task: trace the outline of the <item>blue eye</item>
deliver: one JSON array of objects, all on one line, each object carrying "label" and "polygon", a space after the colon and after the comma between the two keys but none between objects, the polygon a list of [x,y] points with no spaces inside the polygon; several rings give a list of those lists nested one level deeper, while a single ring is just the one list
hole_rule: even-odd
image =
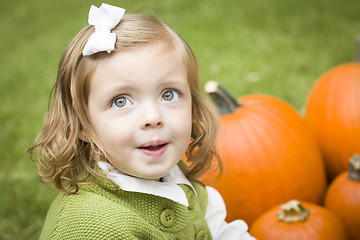
[{"label": "blue eye", "polygon": [[112,105],[111,107],[116,108],[123,108],[129,106],[133,104],[128,98],[123,96],[120,96],[118,97],[113,100]]},{"label": "blue eye", "polygon": [[173,90],[168,90],[164,91],[164,92],[161,97],[163,101],[178,101],[180,99],[180,95],[177,91]]}]

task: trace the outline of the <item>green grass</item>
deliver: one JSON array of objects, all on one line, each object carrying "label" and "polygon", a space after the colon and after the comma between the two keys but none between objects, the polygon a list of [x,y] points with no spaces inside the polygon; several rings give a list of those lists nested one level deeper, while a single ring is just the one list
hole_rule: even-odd
[{"label": "green grass", "polygon": [[[357,47],[356,40],[360,33],[360,1],[354,0],[230,0],[226,1],[212,0],[147,0],[141,1],[125,0],[121,1],[109,0],[108,3],[124,7],[130,12],[137,11],[148,12],[153,14],[170,25],[187,40],[197,56],[203,85],[208,80],[217,80],[235,96],[250,94],[268,94],[279,98],[289,103],[302,114],[307,96],[315,80],[326,71],[339,64],[352,61],[356,57]],[[57,65],[63,51],[73,37],[87,22],[87,16],[90,4],[100,5],[102,1],[72,0],[14,0],[2,2],[0,10],[0,124],[1,128],[0,135],[0,239],[37,239],[48,207],[56,192],[47,188],[39,183],[36,171],[36,164],[30,160],[26,152],[40,128],[42,119],[47,109],[48,97],[56,76]]]}]

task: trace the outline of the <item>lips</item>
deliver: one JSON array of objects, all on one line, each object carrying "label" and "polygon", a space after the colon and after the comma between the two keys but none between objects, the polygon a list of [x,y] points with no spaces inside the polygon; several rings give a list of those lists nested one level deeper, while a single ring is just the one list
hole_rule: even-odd
[{"label": "lips", "polygon": [[137,148],[139,150],[146,155],[153,157],[159,157],[164,154],[167,148],[168,144],[168,143],[164,141],[159,140],[157,141],[152,141],[144,144]]},{"label": "lips", "polygon": [[160,145],[152,146],[144,147],[140,147],[140,149],[150,150],[151,151],[155,151],[160,149],[166,145],[167,144],[162,144]]}]

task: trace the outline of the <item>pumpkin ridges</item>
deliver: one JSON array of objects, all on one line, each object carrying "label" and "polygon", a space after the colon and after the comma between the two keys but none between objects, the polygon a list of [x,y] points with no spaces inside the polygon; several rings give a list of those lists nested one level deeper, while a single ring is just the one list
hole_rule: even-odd
[{"label": "pumpkin ridges", "polygon": [[[259,149],[262,149],[262,157],[267,159],[266,163],[271,165],[271,169],[275,169],[279,167],[278,159],[275,162],[274,157],[275,153],[280,152],[279,149],[280,145],[275,144],[271,144],[265,139],[260,136],[276,136],[272,138],[273,142],[281,142],[280,137],[275,135],[274,128],[272,128],[268,125],[263,125],[261,129],[262,134],[256,126],[257,122],[251,122],[254,126],[255,130],[251,134],[256,138]],[[282,182],[281,178],[282,176],[268,170],[266,171],[266,175],[261,179],[263,183],[269,182],[268,186],[265,185],[261,186],[263,187],[262,193],[264,198],[270,194],[274,191],[278,192],[276,195],[272,196],[272,198],[268,200],[261,210],[263,211],[267,209],[278,202],[286,196]],[[272,116],[267,116],[268,112],[266,109],[261,117],[255,115],[258,121],[263,121],[262,117],[266,117],[266,115],[271,121],[275,121]],[[258,169],[264,171],[265,165],[264,161],[258,163]],[[269,186],[277,186],[278,189],[272,189]]]},{"label": "pumpkin ridges", "polygon": [[[218,147],[219,152],[223,159],[227,159],[229,161],[224,162],[224,168],[229,169],[230,179],[225,177],[225,172],[223,175],[224,181],[231,180],[233,184],[238,186],[239,189],[253,189],[260,185],[261,182],[259,178],[253,178],[252,177],[253,181],[248,181],[246,184],[254,186],[252,187],[250,186],[246,187],[241,184],[245,184],[241,180],[231,176],[240,176],[244,174],[240,169],[248,168],[243,161],[232,160],[235,155],[234,151],[238,151],[238,149],[249,149],[249,151],[242,154],[248,158],[249,158],[249,154],[258,152],[254,148],[253,150],[252,140],[246,138],[252,136],[249,134],[240,134],[244,137],[240,138],[233,139],[232,136],[233,129],[242,129],[236,131],[241,131],[245,132],[248,131],[253,132],[254,129],[247,125],[249,121],[253,121],[253,117],[254,115],[251,110],[249,112],[243,111],[246,116],[242,115],[242,120],[246,119],[248,121],[226,121],[228,116],[223,117],[222,125],[226,125],[226,128],[222,128],[223,133],[218,137],[222,140],[219,141],[220,143]],[[227,200],[226,205],[229,209],[230,206],[235,206],[239,203],[232,197],[234,190],[230,184],[223,184],[221,187],[223,198]],[[248,206],[249,211],[260,214],[263,208],[257,209],[249,209],[253,206]],[[220,144],[222,143],[231,143],[235,141],[238,141],[231,147],[224,146]],[[228,211],[228,219],[235,210],[230,208]],[[258,199],[254,199],[254,204],[261,206],[261,202],[258,202]],[[253,192],[242,192],[241,195],[247,196]],[[237,214],[244,214],[240,207],[235,209],[240,212]],[[256,157],[250,155],[250,159],[256,159]],[[245,158],[239,154],[238,158]],[[221,139],[226,136],[230,139]],[[260,169],[253,169],[254,172],[256,172]],[[236,148],[237,145],[241,146],[241,148]],[[226,149],[226,152],[221,150]],[[239,169],[238,172],[234,170]],[[248,216],[245,217],[248,219]]]},{"label": "pumpkin ridges", "polygon": [[[286,123],[290,121],[294,122],[294,119],[286,119],[289,117],[281,111],[275,113],[275,114],[280,116],[277,119],[278,125],[282,125],[283,133],[285,135],[287,135],[286,139],[292,139],[295,143],[296,141],[300,148],[305,143],[301,143],[301,139],[292,133],[300,131],[305,131],[305,129],[295,129],[299,125],[293,124],[290,126]],[[279,147],[274,151],[280,152],[285,153],[281,155],[286,156],[288,149],[284,143],[278,142],[281,144],[275,144]],[[306,159],[308,152],[302,151],[298,148],[298,155],[303,155],[303,159]],[[279,163],[277,167],[287,168],[286,163],[286,157],[284,157],[284,162]],[[294,187],[294,188],[298,189],[299,185],[291,184],[287,186],[281,186],[282,189]],[[317,170],[319,173],[325,170],[323,168],[321,164],[321,168]],[[296,172],[302,168],[297,169],[296,167],[292,169],[292,172]],[[310,180],[306,185],[311,187],[313,183]],[[293,197],[285,194],[284,194],[288,200]],[[322,198],[321,198],[314,202],[320,203],[322,202]],[[288,183],[285,178],[279,182]],[[311,168],[309,163],[308,168],[313,170],[314,166],[312,164]],[[308,174],[306,171],[303,171],[302,174]],[[268,113],[273,109],[267,109]],[[286,175],[282,175],[278,177],[286,177]],[[319,151],[319,160],[321,157]],[[273,127],[269,129],[274,130]],[[297,175],[300,176],[301,172]],[[315,166],[319,164],[314,164]],[[304,182],[306,179],[304,177]],[[297,120],[301,120],[300,118]],[[307,140],[310,141],[310,139]],[[314,151],[309,151],[312,152]]]},{"label": "pumpkin ridges", "polygon": [[[253,144],[254,138],[259,139],[258,135],[260,135],[258,126],[262,123],[262,118],[258,116],[261,109],[254,107],[247,114],[251,114],[248,118],[246,122],[241,120],[245,120],[240,118],[238,122],[242,121],[243,131],[246,133],[242,134],[252,139],[248,139],[248,147],[245,149],[250,149],[246,154],[249,160],[247,161],[260,159],[258,149],[263,149],[264,151],[268,148],[266,145],[266,141],[259,141],[257,146]],[[259,176],[258,172],[263,170],[264,165],[263,161],[257,161],[256,165],[251,170],[256,176],[252,177],[252,181],[254,184],[254,188],[261,187],[260,191],[261,195],[254,204],[253,208],[253,212],[259,215],[268,207],[264,205],[262,201],[268,195],[267,191],[269,191],[266,185],[262,184],[265,182],[271,182],[275,179],[272,175],[270,178],[268,174]],[[238,169],[248,169],[248,164],[244,164]],[[248,104],[246,99],[240,99],[246,104]],[[238,176],[244,175],[242,170]],[[263,155],[263,157],[269,156],[269,153]],[[270,183],[269,186],[273,186],[273,183]],[[271,159],[271,156],[266,158]],[[250,153],[253,156],[249,156]]]},{"label": "pumpkin ridges", "polygon": [[[265,136],[274,136],[271,143],[265,139],[262,140],[265,146],[263,150],[268,152],[268,161],[270,161],[273,169],[279,169],[278,172],[288,171],[289,169],[296,171],[289,161],[287,161],[289,153],[288,150],[287,143],[282,141],[282,139],[291,139],[291,141],[298,142],[298,138],[292,134],[293,130],[286,123],[285,116],[282,117],[279,113],[277,118],[270,114],[270,109],[266,109],[267,115],[264,114],[265,119],[269,119],[278,126],[280,126],[278,130],[277,130],[270,125],[263,126],[263,130],[266,131]],[[270,181],[274,182],[269,186],[277,186],[277,190],[267,189],[268,194],[272,194],[270,193],[275,192],[278,193],[272,197],[273,201],[266,201],[265,210],[280,202],[284,199],[288,200],[292,198],[289,194],[288,188],[286,186],[288,183],[287,179],[289,172],[286,174],[279,174],[273,173],[273,175],[268,177],[264,182]],[[295,183],[291,186],[296,188],[300,186]],[[300,176],[301,172],[297,175]],[[279,155],[283,157],[279,158]]]}]

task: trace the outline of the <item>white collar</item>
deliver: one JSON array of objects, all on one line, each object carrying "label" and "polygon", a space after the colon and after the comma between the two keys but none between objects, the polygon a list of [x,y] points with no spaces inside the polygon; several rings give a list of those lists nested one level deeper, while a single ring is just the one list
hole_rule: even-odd
[{"label": "white collar", "polygon": [[124,191],[144,193],[158,196],[166,198],[172,200],[181,204],[187,207],[189,206],[187,198],[185,193],[182,189],[178,184],[185,184],[191,187],[196,196],[196,192],[193,186],[185,176],[181,170],[177,165],[166,175],[161,179],[164,181],[160,182],[139,178],[127,175],[121,172],[110,164],[105,162],[100,162],[99,160],[98,165],[105,174],[111,180],[120,187]]}]

